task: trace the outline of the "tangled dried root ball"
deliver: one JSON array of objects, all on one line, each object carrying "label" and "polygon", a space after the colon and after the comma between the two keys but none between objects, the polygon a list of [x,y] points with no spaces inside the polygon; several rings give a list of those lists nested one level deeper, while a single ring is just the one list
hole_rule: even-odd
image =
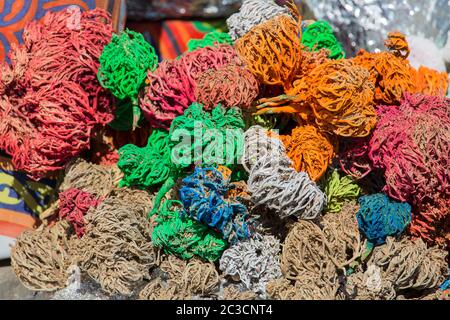
[{"label": "tangled dried root ball", "polygon": [[263,205],[272,210],[278,213],[281,218],[293,216],[303,219],[314,219],[318,217],[326,203],[326,198],[324,194],[313,181],[310,180],[307,173],[303,172],[297,172],[292,166],[292,162],[285,156],[281,158],[272,158],[269,156],[265,156],[256,163],[250,172],[248,183],[248,189],[252,196],[252,201],[257,205]]},{"label": "tangled dried root ball", "polygon": [[187,44],[188,50],[188,51],[192,51],[209,46],[214,46],[217,44],[226,44],[233,45],[233,41],[228,33],[216,31],[212,31],[204,35],[205,36],[201,39],[190,39]]},{"label": "tangled dried root ball", "polygon": [[284,14],[288,14],[288,9],[277,5],[273,0],[244,0],[239,11],[229,17],[226,21],[231,39],[235,40],[243,36],[254,27],[278,15]]},{"label": "tangled dried root ball", "polygon": [[406,93],[399,107],[385,106],[379,108],[379,120],[371,138],[369,156],[375,167],[383,169],[386,180],[386,185],[383,191],[393,198],[402,201],[407,201],[414,206],[419,206],[435,199],[450,197],[450,177],[448,170],[450,163],[449,153],[450,143],[450,115],[448,111],[450,103],[446,98]]},{"label": "tangled dried root ball", "polygon": [[123,178],[120,182],[121,186],[135,186],[141,188],[147,188],[163,182],[168,179],[170,172],[170,168],[171,160],[168,133],[161,130],[154,130],[148,140],[147,145],[141,148],[133,144],[128,144],[119,149],[119,160],[117,164],[118,168],[123,172]]},{"label": "tangled dried root ball", "polygon": [[[242,153],[243,130],[245,126],[241,110],[237,108],[226,109],[219,105],[214,108],[211,112],[204,111],[202,105],[198,103],[193,103],[182,115],[174,119],[170,128],[169,135],[170,145],[172,149],[173,160],[174,166],[180,169],[189,167],[193,164],[210,165],[218,164],[233,165],[237,163]],[[203,152],[197,152],[200,148]],[[187,141],[191,142],[186,145]]]},{"label": "tangled dried root ball", "polygon": [[388,236],[397,236],[401,235],[411,221],[411,207],[408,203],[404,202],[403,203],[392,200],[383,193],[361,196],[358,201],[360,206],[357,216],[360,231],[364,234],[369,241],[375,245],[383,244]]},{"label": "tangled dried root ball", "polygon": [[390,32],[388,33],[388,37],[384,42],[385,47],[392,52],[392,54],[398,57],[405,59],[409,56],[410,52],[410,51],[405,35],[400,32],[396,31],[397,32]]},{"label": "tangled dried root ball", "polygon": [[347,204],[340,214],[329,214],[324,216],[323,229],[311,222],[302,220],[296,223],[289,233],[284,244],[281,259],[281,267],[284,277],[290,280],[305,280],[308,274],[314,279],[322,278],[322,280],[329,281],[336,279],[338,270],[344,270],[361,255],[364,250],[364,246],[360,239],[357,222],[355,217],[356,207],[351,204]]},{"label": "tangled dried root ball", "polygon": [[312,110],[316,124],[325,132],[330,132],[343,137],[362,137],[367,136],[374,127],[376,122],[376,113],[373,107],[373,86],[369,79],[369,74],[364,68],[360,67],[348,60],[331,60],[320,65],[316,68],[306,77],[296,81],[293,88],[287,93],[290,95],[297,95],[305,98],[306,103]]},{"label": "tangled dried root ball", "polygon": [[386,43],[388,48],[392,48],[393,52],[368,53],[364,50],[360,50],[357,57],[352,59],[355,63],[363,67],[370,72],[370,79],[375,87],[375,91],[374,100],[376,104],[386,104],[391,105],[399,103],[402,97],[405,92],[414,92],[414,82],[411,73],[411,67],[406,59],[409,52],[408,46],[403,36],[398,33],[391,33]]},{"label": "tangled dried root ball", "polygon": [[250,172],[252,167],[263,157],[268,156],[275,158],[280,158],[284,156],[286,151],[284,145],[281,140],[275,137],[270,136],[271,132],[258,125],[254,125],[244,132],[244,148],[242,156],[241,162],[246,171]]},{"label": "tangled dried root ball", "polygon": [[267,289],[270,299],[281,300],[333,300],[342,299],[342,298],[338,291],[339,289],[339,285],[335,279],[331,284],[321,279],[317,279],[313,282],[307,281],[297,281],[293,284],[289,281],[285,279],[279,279],[268,282]]},{"label": "tangled dried root ball", "polygon": [[262,205],[277,212],[282,219],[289,216],[295,216],[304,219],[314,219],[319,215],[326,203],[326,199],[323,193],[314,182],[310,180],[307,173],[303,172],[298,172],[292,167],[292,163],[287,157],[284,152],[284,147],[280,140],[270,137],[265,129],[255,126],[248,129],[244,136],[244,151],[242,159],[245,167],[250,167],[250,173],[248,181],[248,190],[252,195],[252,200],[255,205]]},{"label": "tangled dried root ball", "polygon": [[124,188],[115,190],[96,208],[91,208],[86,216],[86,233],[79,241],[74,250],[78,264],[83,271],[100,284],[103,290],[110,294],[120,294],[128,296],[132,294],[135,287],[139,282],[150,277],[149,269],[155,265],[155,254],[151,240],[152,224],[146,218],[152,204],[150,196],[144,191],[137,191]]},{"label": "tangled dried root ball", "polygon": [[269,282],[267,286],[269,297],[277,299],[344,299],[340,291],[342,279],[355,262],[363,254],[366,244],[361,242],[355,215],[357,208],[352,204],[346,204],[340,214],[329,214],[324,216],[322,228],[312,222],[301,220],[294,224],[284,242],[281,259],[281,268],[284,278]]},{"label": "tangled dried root ball", "polygon": [[84,217],[88,211],[91,207],[96,208],[101,201],[91,194],[75,188],[71,188],[59,193],[59,215],[60,219],[65,219],[71,224],[75,231],[76,235],[80,238],[84,235],[85,231],[85,221]]},{"label": "tangled dried root ball", "polygon": [[281,85],[287,88],[291,88],[291,83],[299,69],[301,61],[301,48],[300,39],[298,35],[299,29],[298,23],[290,16],[282,14],[256,26],[241,38],[236,41],[235,47],[240,57],[255,76],[260,83],[268,85]]},{"label": "tangled dried root ball", "polygon": [[346,174],[352,177],[357,180],[361,179],[365,177],[372,172],[373,168],[372,162],[369,157],[369,146],[370,136],[362,138],[353,138],[341,139],[339,146],[339,151],[337,156],[341,170]]},{"label": "tangled dried root ball", "polygon": [[328,247],[331,253],[333,262],[338,270],[348,270],[354,265],[355,261],[361,257],[365,251],[367,246],[367,241],[361,239],[360,233],[358,227],[358,222],[356,218],[356,213],[358,210],[358,206],[354,203],[348,202],[343,205],[341,211],[337,214],[326,214],[323,218],[323,225],[322,229],[328,243]]},{"label": "tangled dried root ball", "polygon": [[117,186],[121,176],[121,174],[117,168],[112,166],[95,165],[79,158],[70,163],[65,170],[65,175],[63,181],[59,187],[59,191],[64,192],[71,188],[75,188],[91,194],[97,197],[97,198],[104,197],[109,194],[112,189]]},{"label": "tangled dried root ball", "polygon": [[420,237],[429,244],[433,245],[436,244],[444,248],[450,241],[450,216],[449,212],[450,204],[450,198],[442,198],[433,202],[422,205],[417,209],[415,211],[409,229],[410,234],[417,237]]},{"label": "tangled dried root ball", "polygon": [[302,219],[315,219],[321,212],[326,202],[325,196],[313,181],[311,181],[305,172],[297,172],[292,167],[292,163],[286,158],[278,160],[273,160],[266,157],[262,159],[255,165],[250,173],[248,184],[252,197],[253,202],[258,205],[265,205],[269,208],[279,212],[280,217],[292,216],[296,216]]},{"label": "tangled dried root ball", "polygon": [[299,79],[308,75],[318,66],[330,60],[328,57],[329,51],[326,49],[322,49],[315,51],[310,51],[303,46],[301,52],[302,56],[301,60],[301,64],[296,78]]},{"label": "tangled dried root ball", "polygon": [[262,236],[255,239],[240,242],[224,251],[220,260],[220,268],[226,276],[238,279],[243,285],[244,289],[253,291],[264,296],[266,292],[266,284],[271,280],[281,277],[280,262],[280,242],[274,236]]},{"label": "tangled dried root ball", "polygon": [[204,168],[196,167],[194,172],[183,179],[179,192],[180,199],[183,204],[185,213],[190,217],[214,229],[222,234],[224,239],[231,243],[236,243],[237,241],[249,238],[252,234],[251,225],[247,209],[244,205],[233,199],[226,196],[230,186],[228,182],[220,172],[214,168]]},{"label": "tangled dried root ball", "polygon": [[115,119],[108,124],[116,130],[121,130],[126,131],[135,129],[143,118],[141,110],[138,106],[138,94],[143,85],[146,78],[147,70],[152,72],[156,69],[158,62],[158,58],[153,47],[145,40],[142,34],[130,30],[126,30],[118,34],[113,34],[111,42],[104,47],[100,59],[100,67],[98,73],[98,79],[101,85],[108,90],[118,99],[115,114]]},{"label": "tangled dried root ball", "polygon": [[140,106],[151,127],[165,129],[169,128],[172,120],[177,116],[182,114],[184,110],[195,100],[194,91],[194,82],[189,76],[186,69],[182,64],[180,60],[164,60],[154,72],[148,72],[147,79],[148,86],[145,89],[144,95],[140,97]]},{"label": "tangled dried root ball", "polygon": [[111,41],[104,47],[100,59],[100,67],[98,73],[98,78],[101,85],[105,88],[109,89],[113,95],[119,99],[126,99],[137,100],[138,93],[146,77],[147,70],[154,71],[158,63],[158,59],[154,49],[144,38],[142,34],[128,30],[127,29],[119,34],[113,34]]},{"label": "tangled dried root ball", "polygon": [[328,22],[322,20],[318,20],[308,26],[304,31],[301,38],[301,43],[307,47],[308,47],[310,51],[317,51],[321,49],[328,49],[329,51],[328,57],[331,59],[340,59],[345,58],[345,52],[340,42],[336,38],[331,27]]},{"label": "tangled dried root ball", "polygon": [[324,183],[324,191],[327,197],[327,205],[324,211],[331,213],[339,213],[341,210],[345,202],[350,202],[356,200],[360,194],[361,189],[355,181],[349,176],[340,176],[337,170],[332,170],[326,175]]},{"label": "tangled dried root ball", "polygon": [[205,105],[205,109],[211,109],[219,103],[228,108],[236,106],[244,109],[248,109],[257,96],[259,91],[258,83],[256,79],[250,71],[246,67],[230,64],[215,70],[209,70],[202,74],[197,81],[196,85],[195,94],[197,101]]},{"label": "tangled dried root ball", "polygon": [[63,288],[67,285],[70,274],[69,268],[72,263],[69,246],[67,229],[68,229],[67,221],[57,222],[53,227],[44,227],[33,231],[29,230],[24,232],[17,238],[16,242],[11,251],[11,265],[16,275],[23,285],[31,290],[40,291],[51,291]]},{"label": "tangled dried root ball", "polygon": [[288,280],[283,278],[277,279],[271,281],[267,284],[266,289],[268,295],[271,299],[280,300],[301,300],[302,298],[300,291]]},{"label": "tangled dried root ball", "polygon": [[155,128],[168,129],[173,119],[179,115],[195,101],[195,83],[200,76],[206,71],[211,69],[215,70],[230,63],[241,65],[242,63],[239,59],[234,49],[229,45],[217,45],[213,47],[205,47],[186,53],[181,56],[177,60],[163,61],[154,72],[149,72],[147,76],[147,81],[149,85],[146,87],[144,95],[140,98],[140,106],[151,126]]},{"label": "tangled dried root ball", "polygon": [[415,88],[414,92],[435,96],[446,96],[449,83],[448,73],[444,72],[439,72],[435,70],[422,66],[417,70],[411,67],[411,73],[415,84]]},{"label": "tangled dried root ball", "polygon": [[239,58],[233,46],[226,44],[216,44],[218,45],[204,47],[193,51],[184,53],[179,59],[181,63],[184,67],[189,77],[193,79],[194,83],[206,70],[216,70],[226,65],[230,64],[243,65],[242,61]]},{"label": "tangled dried root ball", "polygon": [[245,290],[247,291],[241,291],[238,286],[233,285],[229,285],[223,289],[222,300],[255,300],[257,296],[253,291]]},{"label": "tangled dried root ball", "polygon": [[240,242],[224,251],[220,260],[220,270],[226,275],[239,280],[243,285],[244,289],[253,291],[260,294],[265,295],[266,289],[266,284],[271,280],[281,277],[281,272],[279,263],[280,247],[279,240],[272,236],[261,236],[256,238]]},{"label": "tangled dried root ball", "polygon": [[302,171],[307,172],[312,181],[316,181],[322,177],[334,156],[334,148],[330,137],[320,131],[315,127],[311,125],[307,125],[305,126],[299,126],[293,129],[290,135],[279,136],[286,148],[286,155],[292,160],[294,168],[298,171]]},{"label": "tangled dried root ball", "polygon": [[181,216],[182,212],[179,208],[181,204],[179,201],[167,200],[162,206],[158,213],[156,220],[157,224],[154,229],[152,235],[152,239],[154,246],[161,248],[168,254],[176,255],[183,259],[191,259],[195,254],[204,260],[215,261],[219,259],[223,251],[226,247],[227,243],[220,235],[199,222],[192,219],[187,216]]},{"label": "tangled dried root ball", "polygon": [[160,280],[159,278],[155,281],[150,282],[139,294],[140,299],[149,300],[170,300],[193,299],[200,297],[208,297],[215,293],[218,287],[220,280],[219,275],[214,265],[209,262],[204,262],[195,258],[188,261],[184,261],[169,255],[167,259],[161,263],[161,270],[166,274],[168,278],[166,282]]},{"label": "tangled dried root ball", "polygon": [[402,294],[408,296],[421,295],[425,294],[431,290],[436,290],[441,283],[445,280],[448,275],[447,261],[447,251],[434,247],[427,248],[426,244],[421,239],[413,240],[404,237],[401,241],[396,241],[392,238],[388,237],[385,244],[375,248],[367,264],[368,268],[364,274],[358,273],[350,276],[347,284],[349,291],[353,293],[357,298],[368,299],[393,299],[397,296]]},{"label": "tangled dried root ball", "polygon": [[321,131],[331,133],[343,137],[364,137],[370,134],[376,123],[376,113],[373,106],[374,86],[370,80],[368,71],[349,60],[343,59],[339,60],[327,60],[316,67],[310,72],[294,82],[292,88],[286,90],[287,95],[282,95],[272,98],[263,98],[259,100],[256,115],[285,113],[294,114],[296,120],[301,124],[315,123]]},{"label": "tangled dried root ball", "polygon": [[[68,10],[57,12],[49,12],[38,22],[32,22],[24,30],[23,35],[24,45],[14,46],[11,52],[11,67],[4,62],[0,67],[0,148],[11,156],[15,169],[26,171],[29,176],[36,180],[61,169],[72,159],[88,149],[91,135],[95,128],[107,124],[113,119],[111,97],[99,84],[96,77],[99,65],[98,58],[103,47],[108,43],[112,33],[111,19],[106,12],[99,9],[83,12],[78,9]],[[76,27],[67,27],[67,22],[73,19],[73,15],[79,16],[79,22]]]},{"label": "tangled dried root ball", "polygon": [[172,256],[161,264],[161,270],[165,272],[169,275],[169,281],[176,285],[184,297],[192,296],[191,297],[198,295],[203,296],[207,296],[215,292],[218,286],[220,279],[219,275],[214,264],[210,262],[204,262],[197,258],[192,259],[188,261],[184,261]]},{"label": "tangled dried root ball", "polygon": [[182,296],[177,292],[177,287],[173,285],[171,286],[163,282],[160,278],[156,278],[147,284],[139,293],[139,300],[180,300],[187,298]]}]

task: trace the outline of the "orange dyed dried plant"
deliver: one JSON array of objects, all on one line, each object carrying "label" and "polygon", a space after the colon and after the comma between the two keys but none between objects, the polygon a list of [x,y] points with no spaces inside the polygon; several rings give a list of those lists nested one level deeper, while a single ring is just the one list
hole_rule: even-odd
[{"label": "orange dyed dried plant", "polygon": [[315,127],[311,125],[304,126],[300,126],[293,129],[291,135],[283,135],[279,137],[284,143],[288,157],[292,160],[294,168],[298,171],[306,171],[312,180],[317,181],[325,172],[328,166],[331,162],[334,156],[334,148],[330,139],[326,134],[322,133]]},{"label": "orange dyed dried plant", "polygon": [[375,103],[388,105],[399,104],[404,92],[408,91],[413,92],[415,86],[410,71],[411,67],[406,59],[409,54],[409,49],[405,38],[401,33],[395,32],[389,34],[388,38],[385,42],[385,46],[392,51],[390,52],[370,53],[362,49],[358,54],[358,56],[352,59],[357,64],[367,69],[370,73],[370,79],[375,86]]},{"label": "orange dyed dried plant", "polygon": [[309,75],[316,67],[330,60],[328,57],[329,53],[329,49],[321,49],[317,51],[311,51],[306,47],[303,46],[301,53],[302,57],[301,60],[301,64],[297,74],[296,75],[296,79],[300,79],[305,76]]},{"label": "orange dyed dried plant", "polygon": [[415,84],[415,88],[414,92],[420,93],[428,95],[439,96],[445,96],[447,92],[449,81],[447,73],[443,72],[439,72],[435,70],[422,66],[420,66],[418,70],[411,68],[411,74]]},{"label": "orange dyed dried plant", "polygon": [[387,48],[396,56],[405,59],[409,56],[410,52],[410,51],[406,38],[402,33],[398,32],[390,32],[388,35],[388,39],[386,39],[384,43],[386,48]]},{"label": "orange dyed dried plant", "polygon": [[373,84],[369,79],[369,71],[349,60],[331,60],[319,65],[308,75],[294,82],[293,88],[287,91],[288,94],[268,99],[261,99],[256,114],[275,113],[293,113],[299,115],[301,119],[310,122],[314,121],[320,130],[340,136],[347,137],[363,137],[368,135],[375,125],[376,121],[376,113],[373,106],[374,88]]},{"label": "orange dyed dried plant", "polygon": [[300,66],[301,58],[301,46],[299,34],[300,30],[300,23],[288,15],[279,15],[269,20],[254,27],[242,37],[235,42],[235,47],[238,54],[259,81],[260,83],[270,85],[280,85],[289,88]]}]

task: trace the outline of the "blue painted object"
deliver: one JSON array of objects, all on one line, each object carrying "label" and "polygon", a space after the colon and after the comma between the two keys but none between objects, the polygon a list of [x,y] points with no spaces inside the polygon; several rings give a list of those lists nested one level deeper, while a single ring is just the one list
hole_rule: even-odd
[{"label": "blue painted object", "polygon": [[369,195],[360,197],[358,201],[360,206],[357,217],[359,229],[373,245],[379,245],[385,243],[387,236],[399,236],[411,221],[411,206],[405,202],[398,202],[390,199],[383,193]]},{"label": "blue painted object", "polygon": [[185,213],[194,219],[222,233],[224,238],[232,244],[243,239],[249,238],[251,234],[249,227],[249,217],[247,209],[244,205],[238,202],[233,202],[225,198],[228,188],[228,183],[217,169],[213,168],[204,168],[196,167],[194,173],[183,179],[183,184],[179,191],[180,199],[183,204]]}]

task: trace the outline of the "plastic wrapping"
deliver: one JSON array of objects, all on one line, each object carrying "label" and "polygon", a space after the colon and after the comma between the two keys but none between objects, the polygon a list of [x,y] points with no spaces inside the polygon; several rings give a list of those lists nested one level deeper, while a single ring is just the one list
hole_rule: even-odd
[{"label": "plastic wrapping", "polygon": [[329,21],[334,27],[338,38],[344,45],[348,53],[354,54],[360,48],[364,48],[369,51],[383,50],[383,40],[389,31],[397,30],[409,36],[418,35],[434,41],[438,47],[443,47],[447,40],[447,34],[450,28],[449,9],[449,0],[393,0],[389,1],[381,0],[304,0],[317,18]]}]

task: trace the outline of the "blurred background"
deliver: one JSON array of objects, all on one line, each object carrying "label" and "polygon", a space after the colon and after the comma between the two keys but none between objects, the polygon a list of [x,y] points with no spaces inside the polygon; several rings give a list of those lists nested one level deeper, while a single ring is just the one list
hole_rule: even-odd
[{"label": "blurred background", "polygon": [[[333,26],[337,37],[344,46],[348,55],[352,56],[361,48],[371,51],[383,49],[383,41],[389,31],[400,31],[408,35],[430,40],[437,48],[442,49],[446,44],[450,27],[450,1],[445,0],[300,0],[295,0],[304,19],[326,20]],[[148,0],[127,0],[127,6],[128,26],[146,34],[147,38],[164,41],[161,45],[161,54],[165,57],[172,57],[175,53],[179,54],[187,48],[183,37],[198,37],[201,33],[215,29],[226,29],[225,18],[238,11],[241,4],[241,0],[162,0],[158,1]],[[180,42],[171,46],[167,42],[167,37],[171,37],[173,42]],[[275,0],[279,5],[286,4],[286,0]],[[172,29],[176,34],[167,34],[166,31]],[[161,21],[158,23],[146,23],[146,21]]]},{"label": "blurred background", "polygon": [[[20,42],[21,32],[26,22],[40,18],[49,10],[60,10],[71,5],[76,5],[86,9],[101,7],[111,12],[117,31],[127,27],[144,33],[147,39],[156,47],[161,58],[173,58],[185,51],[187,42],[190,38],[201,38],[205,33],[215,30],[226,31],[226,18],[239,10],[242,0],[1,0],[0,5],[0,58],[5,59],[11,42]],[[432,44],[434,49],[442,49],[446,45],[450,26],[450,0],[295,0],[304,19],[327,20],[333,27],[337,37],[344,46],[348,56],[352,56],[361,48],[371,51],[383,49],[383,40],[389,31],[400,31],[409,36],[419,37],[422,46],[426,47]],[[282,6],[287,0],[274,0]],[[430,42],[424,45],[422,39],[426,39]],[[446,50],[448,56],[450,50]]]}]

